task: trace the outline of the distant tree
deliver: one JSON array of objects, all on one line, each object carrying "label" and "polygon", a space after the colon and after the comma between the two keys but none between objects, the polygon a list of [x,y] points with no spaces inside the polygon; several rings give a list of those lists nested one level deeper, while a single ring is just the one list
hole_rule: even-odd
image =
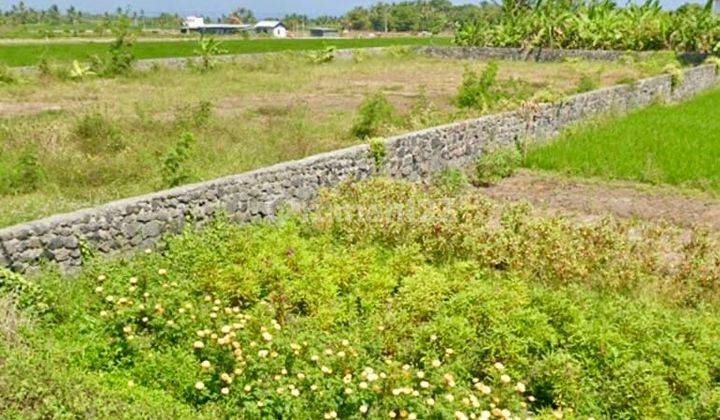
[{"label": "distant tree", "polygon": [[282,20],[285,25],[291,30],[298,31],[305,28],[310,25],[311,20],[308,16],[295,13],[284,16]]},{"label": "distant tree", "polygon": [[238,23],[250,24],[258,22],[252,10],[242,7],[240,7],[233,11],[231,15],[236,19],[237,19]]},{"label": "distant tree", "polygon": [[356,7],[349,11],[345,16],[346,25],[349,29],[356,30],[366,30],[371,28],[371,23],[368,10],[364,8],[360,7]]}]

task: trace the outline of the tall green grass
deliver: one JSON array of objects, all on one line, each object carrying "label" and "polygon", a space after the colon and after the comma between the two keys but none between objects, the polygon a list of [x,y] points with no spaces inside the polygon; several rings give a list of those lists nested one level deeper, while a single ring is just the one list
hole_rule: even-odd
[{"label": "tall green grass", "polygon": [[[330,45],[344,49],[393,46],[398,45],[450,45],[450,38],[425,38],[399,37],[397,38],[351,39],[336,39],[332,40],[312,39],[268,39],[246,40],[225,40],[222,44],[223,49],[229,54],[244,54],[289,51],[318,50],[323,49]],[[0,45],[0,63],[10,66],[26,66],[37,65],[42,58],[65,62],[88,59],[91,55],[100,55],[106,53],[108,49],[108,43],[81,42],[77,43],[17,44]],[[172,57],[188,57],[198,55],[196,40],[184,41],[137,42],[133,48],[133,54],[139,59],[167,58]]]},{"label": "tall green grass", "polygon": [[685,103],[673,105],[655,105],[622,118],[597,121],[567,131],[555,141],[530,151],[524,161],[528,167],[559,171],[570,175],[599,177],[607,179],[619,179],[699,188],[716,192],[720,191],[720,120],[718,112],[720,108],[720,90],[714,90]]}]

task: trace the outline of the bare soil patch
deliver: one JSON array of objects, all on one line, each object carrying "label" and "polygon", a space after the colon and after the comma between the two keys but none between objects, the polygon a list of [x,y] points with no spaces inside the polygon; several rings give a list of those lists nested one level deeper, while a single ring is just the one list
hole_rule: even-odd
[{"label": "bare soil patch", "polygon": [[668,222],[681,227],[702,227],[720,232],[720,200],[705,196],[684,194],[675,188],[641,186],[627,182],[604,182],[564,178],[549,174],[523,170],[515,176],[504,180],[495,186],[481,189],[481,193],[493,198],[508,201],[527,201],[540,209],[556,214],[567,214],[586,217],[601,217],[608,214],[622,218],[636,218],[654,222]]}]

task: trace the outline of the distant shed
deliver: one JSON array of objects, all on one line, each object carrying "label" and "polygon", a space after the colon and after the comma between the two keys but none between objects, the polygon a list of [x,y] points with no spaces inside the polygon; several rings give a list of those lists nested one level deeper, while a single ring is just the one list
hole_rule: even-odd
[{"label": "distant shed", "polygon": [[330,28],[325,28],[320,27],[316,28],[312,28],[310,29],[310,33],[312,37],[339,37],[340,35],[338,29]]}]

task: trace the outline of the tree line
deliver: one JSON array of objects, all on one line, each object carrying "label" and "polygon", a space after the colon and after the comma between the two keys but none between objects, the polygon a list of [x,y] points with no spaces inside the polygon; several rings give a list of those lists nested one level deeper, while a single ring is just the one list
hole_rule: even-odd
[{"label": "tree line", "polygon": [[[367,7],[356,7],[341,16],[324,15],[313,17],[298,13],[293,13],[278,17],[290,30],[301,30],[316,26],[323,26],[356,31],[399,32],[418,32],[425,31],[435,33],[454,29],[457,25],[478,20],[491,20],[500,14],[500,7],[494,3],[483,1],[478,4],[453,5],[450,0],[416,0],[393,3],[380,3]],[[68,24],[95,23],[99,20],[111,21],[120,17],[130,18],[134,25],[165,27],[179,26],[183,18],[177,14],[163,13],[158,16],[146,16],[145,12],[119,8],[114,11],[101,14],[92,14],[70,7],[63,11],[55,4],[46,9],[39,9],[27,6],[23,1],[12,5],[7,9],[0,8],[0,24],[13,24],[17,25],[32,24]],[[240,7],[229,13],[213,19],[206,17],[206,21],[215,21],[229,23],[254,23],[258,20],[251,9]]]}]

